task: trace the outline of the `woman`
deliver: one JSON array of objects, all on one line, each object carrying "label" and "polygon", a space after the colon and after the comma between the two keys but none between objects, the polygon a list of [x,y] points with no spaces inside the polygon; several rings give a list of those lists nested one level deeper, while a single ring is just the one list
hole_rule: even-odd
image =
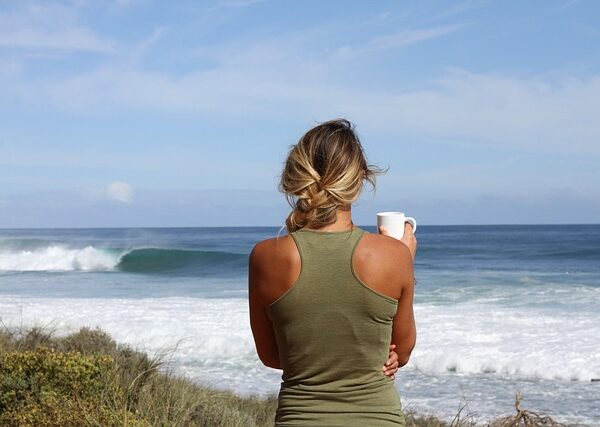
[{"label": "woman", "polygon": [[283,370],[275,426],[391,426],[404,425],[399,396],[393,381],[397,367],[407,363],[417,338],[413,312],[413,265],[416,243],[411,226],[407,224],[402,242],[388,236],[386,230],[379,230],[381,234],[369,233],[353,224],[350,205],[358,199],[365,181],[375,186],[375,175],[383,171],[367,163],[359,140],[348,121],[340,119],[326,122],[308,131],[290,151],[280,180],[280,190],[284,192],[293,209],[286,221],[288,235],[262,241],[255,245],[249,257],[249,297],[251,326],[259,358],[268,367]]}]

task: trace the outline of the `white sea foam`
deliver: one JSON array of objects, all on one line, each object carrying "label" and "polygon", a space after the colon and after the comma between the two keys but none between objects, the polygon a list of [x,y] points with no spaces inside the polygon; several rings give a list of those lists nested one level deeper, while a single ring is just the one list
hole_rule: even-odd
[{"label": "white sea foam", "polygon": [[600,339],[596,333],[600,320],[600,312],[596,314],[527,308],[503,306],[478,302],[472,302],[453,306],[419,305],[415,307],[419,334],[418,343],[410,363],[414,368],[431,373],[453,372],[467,374],[489,374],[503,377],[524,379],[573,380],[588,382],[593,378],[600,378]]},{"label": "white sea foam", "polygon": [[69,248],[59,245],[50,245],[50,246],[29,250],[6,250],[0,251],[0,271],[106,271],[113,270],[119,262],[120,256],[96,248],[90,245],[83,248]]},{"label": "white sea foam", "polygon": [[[459,374],[483,374],[522,379],[572,380],[585,381],[600,377],[600,340],[595,332],[600,320],[600,316],[580,315],[576,312],[560,314],[535,310],[514,309],[486,304],[469,303],[450,306],[428,305],[417,305],[415,309],[418,331],[418,342],[408,368],[434,374],[455,372]],[[270,378],[269,382],[274,388],[277,376],[256,374],[271,371],[261,366],[255,354],[248,321],[247,301],[243,299],[210,299],[181,297],[132,299],[76,298],[72,299],[11,297],[1,296],[0,311],[4,322],[20,323],[21,310],[24,324],[52,321],[60,330],[67,331],[82,325],[96,325],[108,330],[117,340],[129,342],[151,352],[178,344],[176,356],[184,369],[193,371],[199,367],[198,374],[214,373],[216,378],[235,383],[237,387],[257,382],[257,378]]]}]

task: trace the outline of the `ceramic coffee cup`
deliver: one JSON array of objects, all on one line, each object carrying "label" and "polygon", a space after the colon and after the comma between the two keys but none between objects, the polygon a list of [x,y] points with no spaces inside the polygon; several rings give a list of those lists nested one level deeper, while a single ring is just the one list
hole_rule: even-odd
[{"label": "ceramic coffee cup", "polygon": [[406,222],[410,223],[413,229],[413,233],[415,233],[417,228],[417,224],[415,219],[411,217],[407,217],[403,212],[379,212],[377,215],[377,227],[385,227],[391,237],[398,239],[402,239],[404,232]]}]

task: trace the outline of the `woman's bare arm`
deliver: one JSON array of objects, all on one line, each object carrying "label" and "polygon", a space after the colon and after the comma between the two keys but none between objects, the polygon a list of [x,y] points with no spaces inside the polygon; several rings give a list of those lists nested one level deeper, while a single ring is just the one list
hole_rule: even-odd
[{"label": "woman's bare arm", "polygon": [[410,277],[402,288],[402,293],[398,303],[397,311],[393,321],[392,338],[392,343],[396,345],[395,351],[398,355],[398,362],[401,367],[408,363],[411,353],[415,346],[416,342],[416,328],[413,309],[414,287],[414,282],[412,274],[412,265],[410,271]]},{"label": "woman's bare arm", "polygon": [[[416,252],[417,242],[412,231],[412,227],[407,223],[405,227],[404,237],[394,245],[390,255],[390,259],[394,260],[394,268],[396,271],[394,274],[394,280],[399,282],[401,293],[393,323],[392,338],[392,344],[396,345],[395,351],[398,355],[398,362],[401,367],[408,363],[411,353],[416,344],[416,329],[413,306],[414,294],[414,259]],[[387,230],[381,227],[380,232],[387,236]]]},{"label": "woman's bare arm", "polygon": [[266,305],[261,298],[261,287],[267,286],[264,271],[264,262],[265,252],[260,243],[253,248],[249,258],[249,304],[250,324],[258,356],[264,365],[276,369],[281,369],[277,345],[272,324],[266,313]]}]

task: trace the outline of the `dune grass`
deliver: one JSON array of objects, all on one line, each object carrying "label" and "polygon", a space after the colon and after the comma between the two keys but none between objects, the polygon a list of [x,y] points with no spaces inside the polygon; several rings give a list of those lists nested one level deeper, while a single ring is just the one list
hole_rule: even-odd
[{"label": "dune grass", "polygon": [[203,387],[169,370],[163,357],[151,357],[128,346],[116,343],[107,333],[98,329],[81,328],[78,332],[64,337],[55,336],[46,330],[35,327],[23,332],[0,331],[0,425],[71,426],[91,425],[102,426],[268,426],[276,408],[276,399],[242,398],[232,393]]},{"label": "dune grass", "polygon": [[[129,346],[117,343],[105,331],[83,327],[78,332],[65,336],[57,336],[46,328],[35,327],[24,330],[0,329],[0,425],[13,426],[187,426],[225,427],[248,426],[272,426],[277,402],[275,396],[267,398],[241,397],[231,392],[218,390],[194,383],[170,369],[165,355],[152,357]],[[484,423],[491,427],[534,426],[562,426],[547,417],[521,409],[518,397],[515,414]],[[450,424],[433,416],[424,416],[410,412],[406,414],[407,425],[413,427],[438,427],[473,426],[480,423],[461,409]]]}]

